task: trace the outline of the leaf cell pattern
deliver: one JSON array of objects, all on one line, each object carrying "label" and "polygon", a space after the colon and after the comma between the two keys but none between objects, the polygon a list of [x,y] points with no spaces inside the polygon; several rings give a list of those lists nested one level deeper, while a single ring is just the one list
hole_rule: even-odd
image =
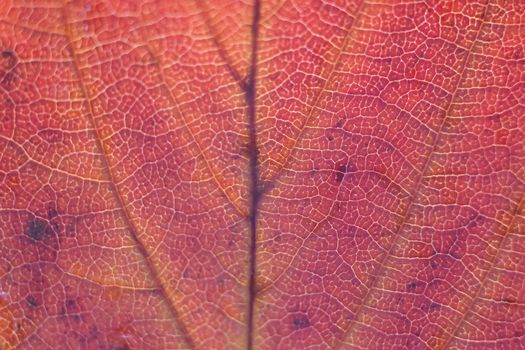
[{"label": "leaf cell pattern", "polygon": [[522,0],[426,1],[292,0],[136,1],[80,0],[5,0],[0,2],[0,349],[519,349],[525,341],[525,4]]}]

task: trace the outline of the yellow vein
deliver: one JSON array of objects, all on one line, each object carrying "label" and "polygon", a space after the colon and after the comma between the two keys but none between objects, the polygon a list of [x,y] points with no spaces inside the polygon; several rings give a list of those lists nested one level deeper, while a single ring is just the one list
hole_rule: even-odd
[{"label": "yellow vein", "polygon": [[195,348],[194,343],[184,325],[180,320],[178,312],[168,296],[167,287],[163,284],[143,243],[138,236],[136,227],[135,227],[119,190],[117,187],[107,159],[107,155],[102,144],[100,134],[97,128],[94,118],[94,109],[82,77],[79,67],[78,59],[73,47],[72,35],[68,20],[67,11],[64,5],[62,9],[65,25],[65,36],[69,44],[69,48],[75,72],[78,77],[80,87],[87,102],[89,113],[89,120],[96,135],[95,140],[103,155],[103,160],[105,168],[107,169],[110,180],[110,186],[115,194],[122,208],[124,214],[123,217],[131,235],[151,272],[153,278],[167,303],[177,325],[185,341],[189,348]]},{"label": "yellow vein", "polygon": [[219,35],[215,33],[218,32],[215,26],[212,22],[210,17],[208,13],[208,9],[202,0],[196,0],[197,5],[201,10],[202,16],[214,43],[218,50],[219,54],[225,63],[228,70],[231,75],[238,83],[242,91],[245,91],[246,87],[246,78],[242,78],[238,70],[234,66],[226,49],[220,39]]},{"label": "yellow vein", "polygon": [[470,301],[465,313],[463,315],[461,319],[457,324],[453,332],[450,332],[450,336],[440,349],[446,349],[449,344],[455,337],[461,326],[466,319],[467,313],[471,310],[475,303],[479,298],[485,284],[489,279],[490,272],[494,269],[501,253],[503,250],[501,249],[509,238],[507,237],[511,236],[511,230],[517,217],[519,216],[524,203],[525,194],[522,195],[513,214],[514,214],[512,219],[508,226],[504,236],[500,241],[497,247],[497,252],[492,261],[491,262],[490,266],[482,280],[480,286]]},{"label": "yellow vein", "polygon": [[325,91],[331,81],[333,75],[345,49],[348,44],[350,38],[350,34],[354,28],[354,23],[356,23],[360,15],[362,8],[364,7],[365,1],[363,0],[359,5],[356,11],[353,15],[353,20],[344,37],[341,47],[336,56],[333,64],[321,89],[315,98],[307,115],[305,123],[302,126],[293,144],[289,149],[286,157],[271,179],[273,182],[277,179],[282,170],[289,162],[291,158],[292,153],[296,147],[304,132],[304,131],[311,120],[318,103],[320,102],[322,95]]},{"label": "yellow vein", "polygon": [[[415,186],[413,194],[410,198],[404,215],[394,235],[394,240],[384,257],[379,265],[379,272],[383,273],[380,268],[384,268],[386,262],[391,255],[401,237],[401,228],[405,225],[415,200],[415,198],[422,183],[425,174],[430,164],[440,139],[454,100],[463,80],[463,76],[474,47],[481,31],[485,18],[489,4],[487,3],[482,17],[481,22],[475,37],[471,45],[467,56],[464,60],[460,75],[456,84],[452,97],[451,97],[444,116],[437,133],[430,153],[421,171],[421,174]],[[347,330],[344,334],[341,341],[336,348],[342,344],[349,336],[353,330],[353,328],[357,321],[358,317],[371,297],[371,293],[379,279],[379,274],[374,274],[374,277],[368,290],[362,301]]]}]

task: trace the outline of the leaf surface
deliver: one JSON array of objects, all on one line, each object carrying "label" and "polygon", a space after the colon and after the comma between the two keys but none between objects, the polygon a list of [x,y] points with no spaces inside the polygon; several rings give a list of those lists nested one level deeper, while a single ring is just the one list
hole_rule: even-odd
[{"label": "leaf surface", "polygon": [[470,349],[519,348],[525,341],[525,74],[525,8],[522,1],[385,2],[347,1],[102,1],[5,1],[0,6],[0,348],[143,349]]}]

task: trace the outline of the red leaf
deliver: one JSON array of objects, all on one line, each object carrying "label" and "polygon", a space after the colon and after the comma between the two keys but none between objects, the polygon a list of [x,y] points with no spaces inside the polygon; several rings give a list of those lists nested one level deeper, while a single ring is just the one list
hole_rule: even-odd
[{"label": "red leaf", "polygon": [[166,1],[145,2],[90,0],[63,2],[5,0],[0,3],[0,348],[147,349],[347,349],[518,349],[525,340],[525,199],[525,8],[522,1],[437,2],[287,1]]}]

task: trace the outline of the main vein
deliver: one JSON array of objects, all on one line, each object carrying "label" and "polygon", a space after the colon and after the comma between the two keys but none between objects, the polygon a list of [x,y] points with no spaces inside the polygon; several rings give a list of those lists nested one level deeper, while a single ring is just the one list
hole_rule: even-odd
[{"label": "main vein", "polygon": [[254,319],[255,300],[257,291],[256,284],[256,270],[257,236],[256,232],[257,228],[257,220],[258,208],[260,197],[259,182],[259,164],[257,143],[256,116],[256,87],[258,30],[260,15],[260,0],[254,0],[253,15],[251,32],[252,38],[251,60],[245,92],[245,97],[248,108],[248,134],[249,138],[248,145],[250,175],[249,184],[250,191],[249,214],[249,274],[248,297],[247,328],[247,350],[253,350]]}]

